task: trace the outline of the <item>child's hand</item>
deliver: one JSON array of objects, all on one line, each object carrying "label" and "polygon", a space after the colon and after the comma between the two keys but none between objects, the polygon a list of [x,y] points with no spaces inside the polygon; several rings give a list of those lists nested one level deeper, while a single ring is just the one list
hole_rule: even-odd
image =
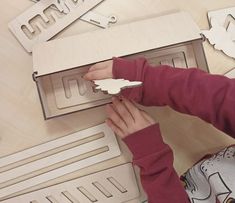
[{"label": "child's hand", "polygon": [[137,108],[136,105],[132,102],[124,98],[123,98],[121,102],[118,98],[114,97],[113,97],[112,101],[113,103],[109,105],[107,105],[106,109],[107,115],[108,113],[108,118],[106,122],[111,129],[119,136],[122,138],[124,138],[129,135],[133,133],[143,129],[151,125],[155,124],[155,123],[154,119],[150,117],[147,113]]},{"label": "child's hand", "polygon": [[98,80],[102,79],[113,78],[112,70],[113,66],[113,60],[109,60],[104,62],[98,63],[90,67],[88,73],[87,72],[84,76],[84,79],[89,80]]}]

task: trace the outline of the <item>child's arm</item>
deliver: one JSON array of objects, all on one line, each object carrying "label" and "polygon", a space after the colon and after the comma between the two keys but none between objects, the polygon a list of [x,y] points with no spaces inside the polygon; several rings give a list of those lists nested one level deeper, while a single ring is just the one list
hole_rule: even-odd
[{"label": "child's arm", "polygon": [[144,81],[143,86],[131,89],[127,89],[122,92],[127,98],[132,99],[144,105],[155,106],[162,106],[167,105],[180,112],[197,116],[206,121],[211,123],[219,129],[227,133],[231,136],[235,137],[235,79],[229,79],[223,76],[211,75],[198,69],[184,69],[168,67],[166,66],[152,67],[148,65],[145,59],[130,60],[126,60],[118,58],[113,59],[113,74],[114,78],[124,78],[129,80]]},{"label": "child's arm", "polygon": [[117,135],[119,135],[128,146],[133,155],[133,163],[140,167],[140,174],[143,187],[148,196],[148,203],[154,203],[158,202],[165,203],[173,202],[176,203],[184,203],[189,202],[187,194],[182,186],[178,176],[173,167],[173,153],[169,146],[163,142],[158,124],[147,114],[139,109],[131,102],[124,98],[120,101],[116,98],[113,99],[113,104],[106,107],[108,118],[107,123]]}]

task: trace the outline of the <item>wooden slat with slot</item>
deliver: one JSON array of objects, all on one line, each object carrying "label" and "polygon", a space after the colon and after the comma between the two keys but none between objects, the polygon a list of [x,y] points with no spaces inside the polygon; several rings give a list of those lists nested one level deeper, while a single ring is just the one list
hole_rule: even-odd
[{"label": "wooden slat with slot", "polygon": [[[3,170],[0,174],[0,199],[20,191],[56,178],[75,171],[120,155],[120,150],[115,136],[105,123],[97,126],[57,139],[11,155],[1,158],[0,161]],[[84,141],[87,137],[87,141],[77,146],[73,146],[70,148],[63,151],[55,151],[55,153],[48,156],[43,156],[43,158],[38,157],[38,159],[32,161],[22,165],[21,162],[33,155],[35,156],[44,152],[48,152],[56,148],[64,147],[64,145],[80,140]],[[103,133],[102,136],[97,136],[97,139],[94,140],[90,137],[99,133]],[[4,166],[9,167],[4,171]],[[72,159],[77,156],[80,159]],[[11,164],[13,164],[14,168],[10,168]],[[13,163],[17,162],[18,166]],[[33,172],[34,176],[30,176]],[[54,165],[57,167],[52,168]],[[39,171],[44,170],[42,173]],[[56,165],[62,163],[62,165]],[[71,162],[66,162],[71,160]]]},{"label": "wooden slat with slot", "polygon": [[[63,197],[61,197],[61,194],[66,195],[70,198],[76,203],[88,203],[95,202],[110,203],[110,202],[114,203],[127,202],[131,200],[136,199],[139,195],[139,190],[137,184],[135,175],[134,170],[131,163],[128,163],[89,175],[70,181],[69,181],[56,185],[36,191],[13,198],[4,201],[1,203],[29,203],[33,200],[40,202],[38,199],[42,199],[48,197],[52,197],[57,200],[60,199],[62,203],[64,203]],[[99,189],[93,184],[94,182],[99,185],[102,185],[103,189]],[[112,194],[110,195],[106,195],[100,190],[105,190],[107,194]]]}]

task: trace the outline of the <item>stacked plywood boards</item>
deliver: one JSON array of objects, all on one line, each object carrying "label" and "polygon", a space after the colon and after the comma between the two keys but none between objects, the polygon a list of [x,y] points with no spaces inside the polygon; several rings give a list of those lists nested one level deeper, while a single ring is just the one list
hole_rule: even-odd
[{"label": "stacked plywood boards", "polygon": [[34,147],[16,153],[5,157],[0,158],[0,201],[9,197],[17,193],[38,185],[84,168],[107,160],[116,157],[120,155],[120,151],[118,143],[114,134],[105,123],[97,126],[80,131]]},{"label": "stacked plywood boards", "polygon": [[90,66],[92,64],[110,59],[113,57],[121,57],[132,58],[141,56],[146,57],[149,62],[154,65],[164,64],[183,68],[198,67],[207,71],[207,65],[202,44],[202,39],[200,34],[200,30],[189,15],[184,12],[180,12],[169,15],[147,19],[113,27],[107,30],[100,30],[66,38],[43,43],[35,46],[33,50],[33,60],[34,76],[38,89],[45,118],[49,118],[105,104],[110,101],[109,97],[102,93],[94,93],[90,83],[82,79],[82,77]]}]

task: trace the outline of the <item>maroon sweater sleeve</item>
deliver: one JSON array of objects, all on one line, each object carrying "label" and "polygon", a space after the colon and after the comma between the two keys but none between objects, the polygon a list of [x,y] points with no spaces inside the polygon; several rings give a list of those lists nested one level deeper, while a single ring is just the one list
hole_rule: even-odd
[{"label": "maroon sweater sleeve", "polygon": [[223,76],[217,75],[212,75],[195,68],[189,69],[174,68],[167,66],[163,66],[153,67],[147,64],[145,59],[141,58],[134,60],[129,60],[117,58],[114,58],[113,73],[115,78],[121,78],[128,79],[132,81],[137,80],[143,82],[143,85],[140,87],[123,90],[122,94],[128,98],[137,101],[137,102],[147,106],[162,106],[167,105],[179,112],[196,116],[214,125],[215,127],[233,137],[235,137],[235,79],[229,79]]},{"label": "maroon sweater sleeve", "polygon": [[126,137],[124,141],[132,152],[133,154],[133,163],[140,167],[140,171],[141,181],[144,189],[147,194],[149,203],[167,203],[171,202],[178,203],[189,203],[189,200],[187,194],[182,186],[179,178],[173,167],[173,155],[172,151],[169,146],[164,143],[161,136],[159,127],[158,123],[142,130],[132,134]]}]

